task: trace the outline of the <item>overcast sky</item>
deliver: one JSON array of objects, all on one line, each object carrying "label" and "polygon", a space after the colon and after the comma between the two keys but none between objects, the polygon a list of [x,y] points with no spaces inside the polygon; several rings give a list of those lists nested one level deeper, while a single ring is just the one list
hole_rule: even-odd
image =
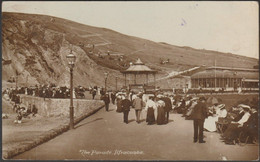
[{"label": "overcast sky", "polygon": [[257,2],[187,2],[157,2],[153,1],[135,2],[128,2],[124,1],[120,2],[55,2],[16,2],[3,2],[1,11],[43,14],[60,17],[93,26],[108,28],[122,33],[147,39],[158,42],[166,42],[170,44],[181,46],[188,46],[199,49],[206,49],[232,53],[250,57],[259,58],[259,27],[258,16],[259,8]]}]

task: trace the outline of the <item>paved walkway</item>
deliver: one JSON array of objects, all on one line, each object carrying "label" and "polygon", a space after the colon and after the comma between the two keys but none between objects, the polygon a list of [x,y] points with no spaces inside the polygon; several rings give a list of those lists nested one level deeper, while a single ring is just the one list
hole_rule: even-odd
[{"label": "paved walkway", "polygon": [[[141,159],[152,160],[220,160],[224,159],[231,160],[253,160],[258,158],[258,146],[254,145],[247,145],[243,147],[236,145],[226,145],[219,140],[219,134],[206,132],[206,144],[193,143],[193,132],[192,121],[186,120],[178,114],[170,114],[170,122],[166,125],[146,125],[145,121],[139,124],[135,123],[135,114],[133,110],[130,111],[129,117],[130,123],[128,124],[123,123],[123,114],[115,112],[115,106],[111,104],[111,108],[109,112],[107,112],[103,109],[79,123],[74,130],[69,131],[29,151],[15,157],[13,159],[52,160],[72,159],[91,160],[137,160]],[[145,110],[142,113],[142,119],[145,119]]]}]

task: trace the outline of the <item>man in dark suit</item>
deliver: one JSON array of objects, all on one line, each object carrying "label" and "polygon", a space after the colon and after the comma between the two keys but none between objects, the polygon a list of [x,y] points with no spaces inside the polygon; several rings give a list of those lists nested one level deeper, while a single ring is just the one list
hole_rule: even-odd
[{"label": "man in dark suit", "polygon": [[106,94],[101,97],[101,98],[104,102],[106,111],[108,111],[109,107],[110,100],[109,95],[107,92]]},{"label": "man in dark suit", "polygon": [[238,109],[239,107],[239,113],[238,114],[235,118],[231,117],[232,119],[232,121],[238,122],[244,115],[245,113],[242,107],[239,105]]},{"label": "man in dark suit", "polygon": [[251,114],[248,120],[243,124],[243,128],[244,130],[248,130],[248,132],[251,136],[251,137],[255,136],[256,138],[258,135],[258,112],[256,108],[251,108]]},{"label": "man in dark suit", "polygon": [[167,96],[163,97],[160,99],[163,100],[165,103],[165,108],[164,106],[165,114],[166,123],[168,123],[169,119],[169,113],[171,109],[172,111],[172,104],[170,98]]},{"label": "man in dark suit", "polygon": [[115,92],[112,92],[111,95],[112,104],[115,104],[115,101],[116,97]]},{"label": "man in dark suit", "polygon": [[124,123],[128,124],[128,115],[130,110],[131,102],[128,98],[129,97],[124,97],[123,95],[123,97],[122,100],[123,98],[121,105],[122,103],[122,108],[124,116],[123,119],[124,117]]},{"label": "man in dark suit", "polygon": [[199,139],[199,143],[204,143],[206,142],[203,139],[204,122],[206,117],[207,119],[207,115],[208,111],[205,102],[206,101],[205,97],[200,97],[199,100],[198,104],[195,106],[191,115],[192,119],[193,119],[194,131],[194,143],[198,141],[198,137]]}]

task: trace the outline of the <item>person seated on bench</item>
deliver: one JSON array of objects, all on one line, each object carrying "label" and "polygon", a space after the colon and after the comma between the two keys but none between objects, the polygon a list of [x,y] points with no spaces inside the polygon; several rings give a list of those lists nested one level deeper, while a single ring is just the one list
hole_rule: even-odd
[{"label": "person seated on bench", "polygon": [[234,140],[238,138],[238,134],[239,128],[241,128],[245,122],[247,122],[250,116],[250,107],[246,105],[241,105],[241,106],[244,110],[244,114],[242,118],[237,122],[235,121],[231,121],[231,122],[226,130],[223,135],[223,137],[225,141],[225,143],[229,144],[233,142],[233,140]]},{"label": "person seated on bench", "polygon": [[204,127],[207,131],[212,132],[217,131],[217,128],[216,123],[219,119],[220,118],[225,118],[227,116],[227,112],[225,108],[225,104],[221,104],[219,105],[215,105],[213,108],[215,112],[215,114],[213,111],[213,114],[207,117],[209,118],[205,119]]},{"label": "person seated on bench", "polygon": [[244,129],[242,130],[246,130],[246,131],[251,139],[250,138],[251,142],[253,140],[252,137],[254,137],[258,138],[258,112],[256,108],[251,108],[250,113],[251,114],[248,120],[244,123],[242,128]]}]

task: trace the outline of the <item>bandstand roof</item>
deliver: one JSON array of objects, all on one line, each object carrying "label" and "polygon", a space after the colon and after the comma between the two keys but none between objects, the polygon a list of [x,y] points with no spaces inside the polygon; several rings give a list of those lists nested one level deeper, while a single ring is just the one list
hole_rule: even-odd
[{"label": "bandstand roof", "polygon": [[156,72],[158,71],[154,70],[151,69],[147,66],[138,58],[138,60],[126,70],[120,72],[126,74],[151,74],[158,73]]}]

